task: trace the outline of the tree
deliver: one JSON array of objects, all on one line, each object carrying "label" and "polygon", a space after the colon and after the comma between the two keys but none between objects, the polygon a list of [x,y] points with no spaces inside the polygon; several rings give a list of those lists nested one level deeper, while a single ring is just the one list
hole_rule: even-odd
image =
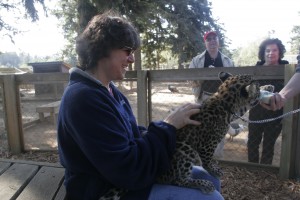
[{"label": "tree", "polygon": [[[5,15],[9,12],[13,12],[14,14],[15,19],[13,20],[17,20],[21,18],[31,19],[33,23],[39,19],[39,17],[38,12],[35,6],[38,2],[42,5],[45,12],[46,14],[46,8],[44,2],[44,0],[25,0],[13,1],[13,2],[6,0],[2,0],[4,1],[0,1],[0,32],[2,36],[8,36],[11,40],[13,43],[13,36],[18,33],[19,33],[19,31],[12,23],[8,22],[7,23],[8,19],[5,18]],[[25,10],[24,14],[21,10],[22,6]]]},{"label": "tree", "polygon": [[[296,26],[294,26],[291,32],[292,32],[293,36],[292,35],[291,39],[289,43],[291,44],[291,53],[298,54],[299,54],[300,50],[300,25]],[[299,14],[300,16],[300,11]]]},{"label": "tree", "polygon": [[62,60],[64,60],[71,64],[71,66],[76,66],[77,62],[77,59],[75,49],[75,42],[74,42],[77,36],[80,31],[79,27],[79,13],[77,12],[79,5],[79,1],[77,0],[60,0],[58,4],[58,8],[54,10],[50,11],[60,20],[61,24],[60,25],[63,29],[64,36],[66,40],[67,41],[64,49],[62,53]]},{"label": "tree", "polygon": [[7,67],[14,67],[18,68],[21,66],[25,66],[29,63],[36,62],[43,62],[52,61],[56,59],[59,59],[59,55],[45,56],[38,56],[36,55],[32,57],[30,54],[23,52],[22,52],[18,54],[15,52],[8,52],[0,54],[0,66]]},{"label": "tree", "polygon": [[178,56],[178,64],[179,68],[183,68],[182,63],[190,61],[194,56],[205,49],[205,46],[203,40],[203,36],[207,31],[212,30],[216,31],[220,37],[220,41],[221,45],[224,45],[224,37],[223,30],[216,20],[212,19],[212,14],[210,9],[211,3],[205,0],[200,1],[188,0],[175,0],[170,3],[164,2],[163,4],[161,1],[161,9],[163,9],[168,5],[166,10],[167,14],[162,17],[166,18],[167,22],[171,24],[173,30],[169,39],[169,43],[172,47],[172,51],[174,55]]},{"label": "tree", "polygon": [[21,61],[19,57],[15,52],[10,52],[12,53],[5,53],[0,55],[0,65],[6,66],[9,67],[18,67]]},{"label": "tree", "polygon": [[[194,56],[205,49],[203,39],[202,39],[205,32],[212,29],[218,32],[221,44],[225,47],[223,30],[216,20],[212,19],[212,14],[210,8],[211,3],[206,0],[154,0],[150,1],[144,0],[133,0],[129,1],[119,0],[112,1],[102,0],[61,0],[62,10],[56,10],[56,15],[64,19],[63,26],[65,32],[65,36],[73,45],[68,47],[68,52],[72,51],[70,47],[74,47],[74,42],[75,38],[83,29],[94,14],[103,12],[109,9],[113,9],[118,11],[123,15],[131,20],[138,29],[141,35],[143,45],[142,48],[142,53],[144,60],[143,66],[149,68],[159,68],[160,64],[167,59],[163,56],[161,52],[166,51],[171,51],[174,57],[178,57],[178,67],[183,68],[182,63],[189,61]],[[74,11],[76,7],[77,12]]]},{"label": "tree", "polygon": [[247,45],[242,47],[237,48],[233,53],[233,60],[236,66],[254,66],[258,60],[258,56],[259,46],[261,42],[267,38],[269,37],[267,36],[266,36],[256,39],[256,40],[251,42]]}]

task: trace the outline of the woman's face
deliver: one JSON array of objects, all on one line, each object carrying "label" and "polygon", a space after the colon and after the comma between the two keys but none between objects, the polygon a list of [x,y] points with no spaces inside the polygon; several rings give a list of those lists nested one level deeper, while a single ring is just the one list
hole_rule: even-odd
[{"label": "woman's face", "polygon": [[280,57],[279,56],[279,49],[277,45],[275,44],[270,44],[266,46],[265,51],[265,56],[264,54],[265,61],[265,65],[275,65],[279,64],[278,62]]},{"label": "woman's face", "polygon": [[99,65],[99,69],[100,69],[103,76],[102,78],[106,79],[105,82],[109,82],[115,80],[120,80],[124,79],[126,72],[128,69],[129,64],[134,63],[135,59],[134,58],[133,51],[129,48],[124,48],[120,49],[112,50],[109,57],[102,60],[98,63]]}]

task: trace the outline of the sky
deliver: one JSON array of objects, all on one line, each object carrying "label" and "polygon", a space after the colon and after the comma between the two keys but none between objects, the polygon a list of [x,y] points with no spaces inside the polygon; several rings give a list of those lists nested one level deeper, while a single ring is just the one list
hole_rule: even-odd
[{"label": "sky", "polygon": [[[291,35],[290,33],[294,25],[300,25],[300,17],[298,13],[300,10],[300,0],[209,0],[212,4],[212,9],[213,17],[223,24],[226,36],[231,42],[230,49],[234,49],[240,46],[246,45],[250,42],[252,42],[267,35],[269,31],[274,31],[273,37],[276,37],[283,41],[283,42],[289,50],[288,40],[289,42]],[[40,14],[40,20],[36,23],[33,24],[26,20],[22,20],[13,23],[21,27],[25,32],[16,36],[15,37],[15,44],[11,43],[8,37],[5,38],[1,38],[0,47],[0,51],[5,52],[13,51],[20,52],[27,52],[32,55],[44,56],[56,54],[63,48],[65,42],[61,30],[57,27],[58,21],[55,17],[45,17],[41,11]],[[46,6],[54,6],[56,1],[52,1],[46,0]],[[12,13],[7,13],[7,15],[12,15]]]},{"label": "sky", "polygon": [[300,0],[210,0],[212,3],[212,11],[214,18],[219,20],[219,22],[223,23],[227,38],[231,40],[231,44],[229,48],[233,49],[237,47],[242,46],[268,35],[268,32],[274,31],[272,37],[276,37],[281,40],[286,47],[289,48],[288,42],[290,41],[292,27],[296,25],[300,26],[300,17],[298,13],[300,12]]},{"label": "sky", "polygon": [[[33,23],[29,20],[21,19],[17,20],[13,19],[13,13],[9,12],[5,14],[7,20],[11,20],[11,24],[15,26],[20,28],[23,32],[13,37],[15,43],[14,45],[7,36],[0,39],[0,52],[25,52],[31,54],[32,56],[36,55],[41,56],[47,56],[59,53],[62,50],[65,43],[61,28],[58,28],[59,21],[56,17],[52,16],[48,12],[48,17],[44,15],[44,12],[39,4],[37,4],[37,8],[39,11],[39,21]],[[45,5],[50,8],[55,6],[56,1],[50,0],[52,1],[46,0]]]}]

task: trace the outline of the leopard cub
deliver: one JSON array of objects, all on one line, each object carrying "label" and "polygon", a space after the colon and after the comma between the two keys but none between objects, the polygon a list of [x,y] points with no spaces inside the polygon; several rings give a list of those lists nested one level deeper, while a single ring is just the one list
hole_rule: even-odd
[{"label": "leopard cub", "polygon": [[[232,75],[228,73],[222,72],[219,74],[219,78],[222,82],[217,91],[217,92],[204,101],[200,108],[200,112],[192,117],[193,119],[201,122],[201,125],[197,126],[189,125],[177,131],[177,135],[176,150],[172,160],[171,169],[158,179],[160,183],[169,184],[186,187],[199,189],[205,193],[212,193],[215,189],[213,183],[207,180],[197,179],[193,179],[191,176],[192,166],[201,166],[214,176],[219,177],[223,175],[221,170],[213,159],[213,155],[218,143],[224,138],[226,133],[227,133],[230,122],[235,118],[235,114],[242,115],[253,106],[257,104],[260,96],[260,89],[258,82],[253,80],[252,75]],[[263,89],[271,90],[271,86],[264,87]]]}]

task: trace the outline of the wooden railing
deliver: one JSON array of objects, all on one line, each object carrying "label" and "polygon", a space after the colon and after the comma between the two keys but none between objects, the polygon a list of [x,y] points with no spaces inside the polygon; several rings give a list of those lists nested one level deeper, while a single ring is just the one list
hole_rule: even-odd
[{"label": "wooden railing", "polygon": [[[131,71],[126,74],[126,80],[132,81],[137,81],[137,117],[139,125],[147,125],[152,120],[151,113],[152,102],[151,101],[151,85],[155,82],[180,81],[193,80],[217,80],[217,74],[221,71],[225,71],[234,74],[252,74],[255,79],[284,79],[286,83],[294,73],[295,69],[295,65],[287,65],[284,67],[280,66],[264,67],[245,67],[223,68],[184,69],[180,70],[165,70],[145,71],[141,70],[137,71]],[[44,73],[42,74],[3,75],[0,76],[0,83],[3,89],[3,105],[6,115],[5,121],[8,138],[9,147],[12,153],[19,153],[24,151],[24,141],[22,120],[20,104],[19,86],[22,84],[49,83],[64,83],[68,81],[70,75],[59,73]],[[297,156],[296,149],[299,149],[300,143],[299,118],[299,114],[295,114],[284,118],[283,121],[281,158],[280,167],[280,174],[282,178],[294,177],[296,173],[300,175],[298,167],[300,162],[296,157]],[[294,98],[285,105],[284,112],[288,112],[299,107],[299,98]]]}]

